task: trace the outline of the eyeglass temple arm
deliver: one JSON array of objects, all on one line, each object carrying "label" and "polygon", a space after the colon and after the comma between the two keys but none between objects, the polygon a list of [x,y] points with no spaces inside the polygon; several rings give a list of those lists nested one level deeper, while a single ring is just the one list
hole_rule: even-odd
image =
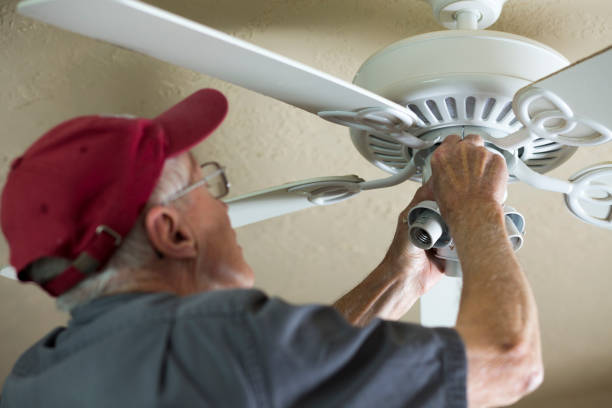
[{"label": "eyeglass temple arm", "polygon": [[5,266],[0,268],[0,276],[3,276],[10,279],[17,280],[17,277],[15,269],[11,266]]}]

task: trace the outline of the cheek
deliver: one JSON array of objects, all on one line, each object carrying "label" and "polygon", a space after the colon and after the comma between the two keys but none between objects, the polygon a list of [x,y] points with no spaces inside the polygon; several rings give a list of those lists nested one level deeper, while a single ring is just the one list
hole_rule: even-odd
[{"label": "cheek", "polygon": [[227,235],[227,230],[232,231],[231,225],[225,204],[219,201],[211,199],[204,203],[198,210],[197,218],[199,219],[200,225],[203,233],[213,234],[222,236]]}]

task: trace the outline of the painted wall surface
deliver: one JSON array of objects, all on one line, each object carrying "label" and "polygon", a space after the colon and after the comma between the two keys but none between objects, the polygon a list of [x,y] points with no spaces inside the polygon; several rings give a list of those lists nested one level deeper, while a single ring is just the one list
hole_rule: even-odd
[{"label": "painted wall surface", "polygon": [[[200,160],[214,159],[226,165],[232,184],[232,196],[291,181],[320,176],[356,174],[368,179],[385,175],[358,155],[345,129],[323,121],[310,114],[271,99],[200,74],[22,18],[14,13],[16,0],[0,3],[0,178],[3,183],[10,160],[23,152],[40,134],[61,121],[77,115],[100,113],[128,113],[152,117],[199,88],[214,87],[224,91],[230,102],[229,118],[214,136],[195,149]],[[575,395],[612,387],[612,297],[608,296],[612,285],[612,233],[583,224],[568,213],[560,196],[513,184],[510,188],[508,203],[524,213],[528,224],[525,244],[519,255],[532,286],[539,306],[546,373],[544,386],[518,406],[560,406],[552,402],[555,395]],[[380,261],[392,237],[397,214],[407,205],[417,186],[409,182],[393,188],[363,194],[338,205],[313,209],[238,229],[238,239],[257,275],[257,286],[294,302],[331,302],[356,284]],[[415,0],[245,0],[223,1],[157,0],[150,2],[350,81],[361,63],[374,52],[391,43],[410,36],[442,29],[434,20],[428,4]],[[605,0],[510,0],[494,29],[530,37],[556,49],[574,61],[612,43],[612,2]],[[2,382],[20,353],[54,326],[64,323],[68,317],[54,310],[53,302],[35,287],[0,279],[0,378]],[[572,173],[593,163],[612,159],[612,143],[601,147],[583,149],[551,175],[565,179]],[[7,263],[8,250],[4,240],[0,244],[0,263]],[[418,306],[405,317],[412,322],[418,320]],[[608,393],[599,402],[612,402]]]}]

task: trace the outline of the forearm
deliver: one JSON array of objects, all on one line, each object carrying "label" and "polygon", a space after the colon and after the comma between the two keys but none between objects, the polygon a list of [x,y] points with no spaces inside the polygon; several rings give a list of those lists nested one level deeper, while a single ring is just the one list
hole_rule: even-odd
[{"label": "forearm", "polygon": [[463,289],[456,327],[465,344],[468,367],[467,391],[470,407],[503,406],[513,403],[538,386],[542,378],[541,348],[536,305],[527,280],[516,258],[506,233],[503,209],[499,203],[504,201],[508,176],[504,157],[488,151],[479,135],[469,135],[462,139],[452,134],[436,150],[431,158],[433,190],[443,218],[449,226],[463,270]]},{"label": "forearm", "polygon": [[468,377],[468,398],[472,407],[507,405],[535,389],[542,380],[541,347],[536,305],[527,280],[515,256],[505,231],[503,210],[496,204],[485,204],[464,212],[462,217],[449,222],[463,270],[463,290],[456,328],[466,343],[470,373]]},{"label": "forearm", "polygon": [[533,296],[526,278],[516,258],[505,231],[504,216],[501,206],[493,203],[478,204],[471,210],[463,211],[461,216],[451,217],[450,225],[464,273],[463,293],[457,324],[465,330],[478,331],[484,341],[505,347],[509,347],[521,341],[525,340],[525,336],[535,334],[533,328],[537,328],[537,313]]},{"label": "forearm", "polygon": [[352,325],[365,326],[374,318],[379,318],[391,320],[396,320],[403,316],[417,300],[421,294],[422,289],[416,280],[409,277],[404,273],[398,273],[397,270],[383,262],[353,289],[336,301],[333,305]]}]

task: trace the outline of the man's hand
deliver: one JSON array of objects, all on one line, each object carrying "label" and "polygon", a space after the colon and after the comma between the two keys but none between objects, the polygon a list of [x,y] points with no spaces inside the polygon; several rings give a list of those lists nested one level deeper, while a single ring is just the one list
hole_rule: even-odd
[{"label": "man's hand", "polygon": [[367,276],[360,284],[334,303],[334,306],[350,323],[361,326],[367,325],[374,317],[397,320],[405,314],[421,295],[427,291],[442,278],[444,267],[444,261],[434,258],[432,254],[418,248],[411,243],[409,237],[408,226],[404,221],[410,209],[420,202],[426,200],[433,200],[433,194],[430,183],[418,189],[412,201],[399,216],[395,235],[390,247],[383,260],[376,269]]},{"label": "man's hand", "polygon": [[500,155],[493,154],[485,148],[483,139],[476,135],[469,135],[462,141],[458,135],[451,135],[446,138],[444,142],[434,153],[431,160],[434,171],[432,177],[425,185],[418,189],[412,201],[400,215],[394,239],[383,263],[391,273],[403,274],[416,282],[419,290],[418,296],[423,295],[440,280],[444,271],[444,261],[434,257],[431,251],[426,252],[413,245],[410,241],[408,227],[404,220],[415,205],[426,200],[437,201],[444,219],[451,219],[458,214],[458,210],[467,203],[479,205],[483,202],[503,203],[508,175],[504,159]]},{"label": "man's hand", "polygon": [[465,208],[473,203],[477,205],[491,203],[503,204],[507,184],[508,174],[504,158],[499,155],[491,153],[485,148],[483,139],[477,135],[469,135],[462,141],[458,135],[452,135],[447,137],[434,153],[431,158],[433,190],[435,196],[443,218],[450,224],[464,212]]},{"label": "man's hand", "polygon": [[445,261],[441,259],[435,258],[432,251],[425,251],[417,247],[410,241],[408,224],[405,221],[411,209],[420,202],[428,200],[435,201],[430,181],[417,190],[411,202],[399,215],[395,235],[388,251],[382,263],[390,273],[404,276],[414,281],[418,292],[415,294],[418,298],[429,290],[441,279],[444,272]]},{"label": "man's hand", "polygon": [[504,212],[501,204],[504,198],[508,174],[503,158],[486,150],[479,136],[471,135],[461,141],[457,136],[449,136],[434,153],[431,160],[434,195],[453,238],[463,271],[463,285],[461,301],[456,327],[465,344],[468,364],[467,391],[470,406],[504,406],[510,404],[536,388],[542,381],[542,364],[540,338],[536,304],[528,282],[517,260],[505,230]]}]

